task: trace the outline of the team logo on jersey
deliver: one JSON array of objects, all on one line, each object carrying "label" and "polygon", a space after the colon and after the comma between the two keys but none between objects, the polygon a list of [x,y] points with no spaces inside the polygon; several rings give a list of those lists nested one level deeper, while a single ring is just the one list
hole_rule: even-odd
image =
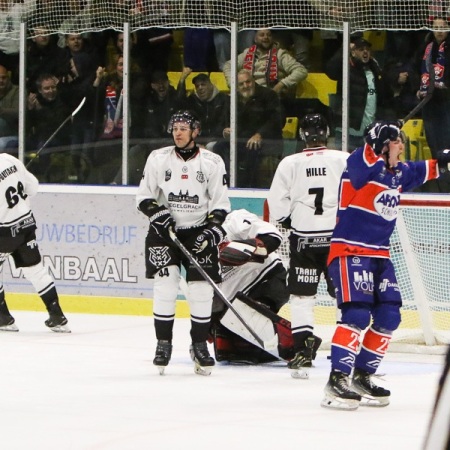
[{"label": "team logo on jersey", "polygon": [[185,173],[189,172],[188,171],[188,167],[187,166],[183,166],[182,168],[182,172]]},{"label": "team logo on jersey", "polygon": [[157,268],[159,267],[163,267],[169,263],[170,259],[171,259],[168,250],[170,249],[166,246],[162,246],[164,247],[149,247],[149,262],[154,266]]},{"label": "team logo on jersey", "polygon": [[374,289],[373,274],[374,273],[363,270],[361,275],[357,270],[353,274],[353,284],[356,290],[361,291],[364,293],[373,293]]},{"label": "team logo on jersey", "polygon": [[172,172],[169,168],[167,171],[166,169],[165,176],[165,180],[166,182],[170,180],[172,175]]},{"label": "team logo on jersey", "polygon": [[203,183],[205,182],[205,178],[204,174],[200,171],[197,171],[197,176],[196,178],[199,183]]},{"label": "team logo on jersey", "polygon": [[397,283],[388,282],[390,281],[386,278],[381,281],[379,286],[380,292],[386,292],[388,288],[392,288],[396,291],[399,291],[399,288]]},{"label": "team logo on jersey", "polygon": [[361,265],[361,261],[359,257],[356,256],[352,258],[352,265]]},{"label": "team logo on jersey", "polygon": [[380,192],[374,199],[374,205],[375,209],[382,218],[388,221],[393,221],[397,219],[398,213],[398,209],[400,201],[400,197],[399,193],[397,189],[391,189]]},{"label": "team logo on jersey", "polygon": [[168,194],[168,201],[171,202],[181,202],[186,203],[197,204],[199,203],[199,199],[198,195],[196,195],[190,196],[187,189],[185,194],[184,195],[180,189],[180,191],[178,195],[177,195],[172,192]]}]

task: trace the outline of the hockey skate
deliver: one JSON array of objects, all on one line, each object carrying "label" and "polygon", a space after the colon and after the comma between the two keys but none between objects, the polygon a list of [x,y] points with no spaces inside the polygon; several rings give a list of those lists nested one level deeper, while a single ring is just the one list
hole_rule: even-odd
[{"label": "hockey skate", "polygon": [[325,396],[320,405],[327,408],[345,410],[356,410],[360,404],[361,396],[349,388],[349,375],[339,371],[332,371],[330,374],[329,380],[324,390]]},{"label": "hockey skate", "polygon": [[390,401],[390,391],[374,384],[371,380],[371,374],[360,369],[355,369],[352,380],[351,389],[361,395],[362,399],[360,404],[363,406],[382,407],[389,405]]},{"label": "hockey skate", "polygon": [[312,366],[312,360],[314,360],[317,354],[317,350],[320,346],[322,339],[316,336],[311,336],[305,339],[305,343],[306,347],[297,352],[292,360],[287,363],[288,367],[291,371],[291,377],[298,379],[309,379],[309,370]]},{"label": "hockey skate", "polygon": [[9,315],[0,314],[0,331],[9,331],[18,332],[19,330],[16,324],[15,325],[15,320],[12,316],[8,314]]},{"label": "hockey skate", "polygon": [[164,371],[169,362],[171,358],[172,350],[172,345],[171,341],[167,340],[158,340],[157,345],[155,356],[154,361],[153,359],[153,364],[158,367],[160,375],[164,375]]},{"label": "hockey skate", "polygon": [[49,319],[45,320],[45,325],[53,331],[59,333],[71,333],[70,329],[67,325],[68,321],[66,317],[62,314],[54,314],[50,313]]},{"label": "hockey skate", "polygon": [[203,375],[207,376],[211,374],[212,368],[215,364],[214,359],[210,356],[206,342],[198,342],[191,345],[189,350],[191,358],[194,363],[194,372],[199,375]]}]

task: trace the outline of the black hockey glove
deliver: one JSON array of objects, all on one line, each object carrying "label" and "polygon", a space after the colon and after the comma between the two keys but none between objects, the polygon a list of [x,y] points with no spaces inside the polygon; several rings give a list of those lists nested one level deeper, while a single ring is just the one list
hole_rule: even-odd
[{"label": "black hockey glove", "polygon": [[209,224],[207,228],[200,233],[195,240],[193,247],[193,253],[200,253],[204,251],[208,246],[213,247],[217,246],[224,240],[226,233],[224,229],[220,225],[214,224]]},{"label": "black hockey glove", "polygon": [[291,229],[291,218],[290,216],[280,222],[279,223],[283,229],[287,229],[287,230]]},{"label": "black hockey glove", "polygon": [[368,143],[373,149],[376,154],[379,155],[381,154],[384,147],[391,141],[397,140],[400,134],[401,122],[397,121],[379,121],[371,124],[367,127],[364,134],[366,143]]},{"label": "black hockey glove", "polygon": [[439,151],[437,154],[437,158],[436,158],[438,162],[439,170],[442,173],[448,171],[448,165],[450,162],[450,149],[446,149]]},{"label": "black hockey glove", "polygon": [[150,215],[148,216],[150,220],[150,225],[153,230],[160,236],[166,239],[170,239],[170,230],[174,231],[175,227],[175,222],[169,211],[166,207],[162,205],[157,207],[152,210]]}]

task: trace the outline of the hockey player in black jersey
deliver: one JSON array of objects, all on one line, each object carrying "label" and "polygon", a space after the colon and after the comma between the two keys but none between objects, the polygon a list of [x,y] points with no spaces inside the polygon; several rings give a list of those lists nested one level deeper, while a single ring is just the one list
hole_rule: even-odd
[{"label": "hockey player in black jersey", "polygon": [[137,193],[136,202],[138,209],[149,218],[149,228],[145,243],[146,276],[154,279],[154,296],[153,309],[157,346],[153,363],[159,368],[161,375],[170,361],[172,349],[172,333],[175,316],[175,306],[179,287],[181,263],[185,268],[188,287],[187,299],[190,307],[192,344],[190,350],[196,374],[209,375],[215,362],[208,352],[207,342],[212,308],[213,288],[189,262],[172,240],[170,233],[174,230],[178,239],[193,255],[208,275],[216,282],[221,282],[218,247],[226,235],[221,225],[230,209],[224,161],[217,155],[196,145],[195,140],[201,130],[201,124],[190,111],[179,111],[170,119],[168,130],[173,136],[174,145],[155,150],[149,155]]}]

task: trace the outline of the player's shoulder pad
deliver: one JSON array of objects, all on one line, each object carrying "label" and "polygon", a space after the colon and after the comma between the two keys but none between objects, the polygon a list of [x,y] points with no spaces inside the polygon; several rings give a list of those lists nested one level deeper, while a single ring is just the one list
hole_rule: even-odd
[{"label": "player's shoulder pad", "polygon": [[215,164],[219,164],[221,161],[223,164],[223,161],[220,155],[214,153],[204,148],[200,148],[200,153],[202,157],[203,158],[208,161],[210,161]]}]

